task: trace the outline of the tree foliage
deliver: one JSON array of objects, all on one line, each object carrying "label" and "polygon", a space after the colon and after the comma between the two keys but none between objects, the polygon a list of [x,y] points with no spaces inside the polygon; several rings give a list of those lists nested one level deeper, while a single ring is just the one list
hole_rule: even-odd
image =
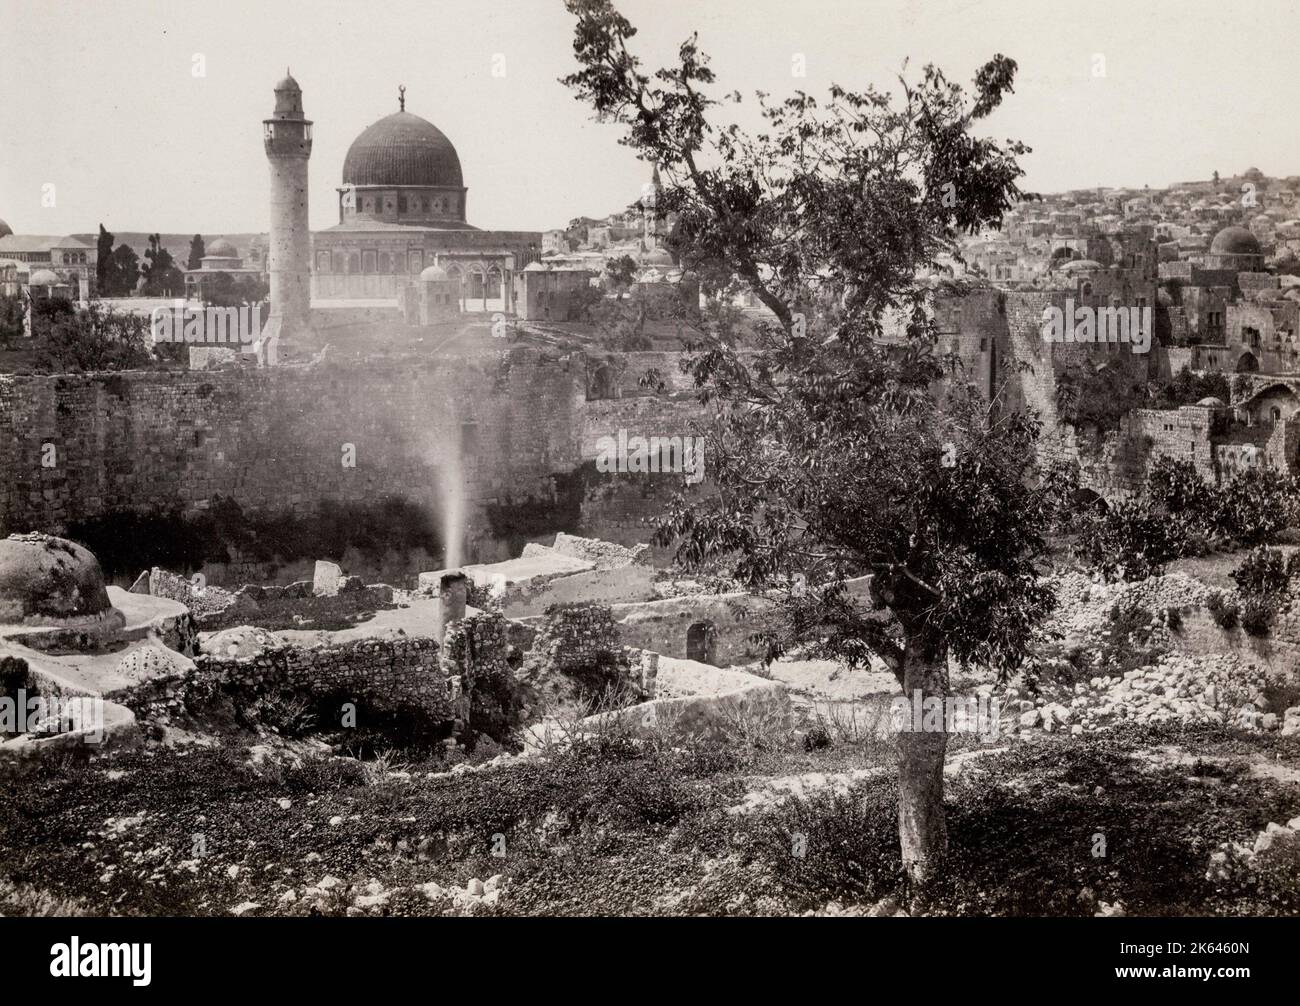
[{"label": "tree foliage", "polygon": [[[756,589],[779,582],[814,585],[789,592],[783,626],[769,637],[769,655],[802,641],[859,665],[874,655],[890,666],[905,689],[946,694],[948,654],[1010,670],[1025,657],[1035,625],[1055,603],[1035,571],[1050,510],[1033,477],[1037,420],[992,406],[958,378],[944,403],[932,389],[945,370],[933,351],[937,334],[930,306],[937,287],[921,278],[959,255],[958,236],[995,225],[1018,198],[1022,144],[979,138],[974,131],[1011,89],[1016,63],[999,54],[978,71],[970,96],[933,66],[898,81],[899,94],[832,86],[824,102],[800,91],[780,102],[758,94],[762,132],[714,122],[721,102],[709,93],[716,78],[694,35],[680,45],[676,63],[648,74],[628,47],[637,31],[608,0],[565,0],[577,20],[573,48],[580,69],[563,79],[601,120],[621,123],[624,142],[658,165],[665,185],[658,209],[676,219],[668,240],[675,258],[715,297],[738,283],[772,312],[756,352],[746,353],[706,326],[684,365],[717,418],[706,444],[708,474],[717,494],[677,497],[660,531],[689,566],[725,557],[734,575]],[[944,845],[941,736],[907,738],[901,768],[900,828],[905,860],[918,879],[928,876]],[[843,581],[870,572],[871,606],[856,602]],[[902,318],[901,337],[889,331],[889,318]]]}]

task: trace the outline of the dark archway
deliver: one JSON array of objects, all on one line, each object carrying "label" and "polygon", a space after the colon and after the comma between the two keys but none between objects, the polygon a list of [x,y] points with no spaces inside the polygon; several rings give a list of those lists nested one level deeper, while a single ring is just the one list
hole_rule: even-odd
[{"label": "dark archway", "polygon": [[699,622],[690,626],[687,632],[686,647],[686,655],[688,659],[710,664],[715,663],[715,636],[714,627],[711,622]]},{"label": "dark archway", "polygon": [[1259,371],[1259,364],[1258,360],[1253,353],[1245,352],[1239,359],[1236,366],[1236,373],[1255,373]]}]

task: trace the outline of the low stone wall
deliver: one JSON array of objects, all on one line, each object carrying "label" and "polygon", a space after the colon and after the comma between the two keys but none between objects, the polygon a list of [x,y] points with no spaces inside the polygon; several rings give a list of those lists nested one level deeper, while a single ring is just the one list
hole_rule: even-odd
[{"label": "low stone wall", "polygon": [[[611,605],[622,644],[655,651],[674,658],[700,659],[720,667],[750,663],[763,657],[763,647],[748,638],[764,628],[775,611],[775,603],[767,599],[744,593],[719,595],[694,595],[643,602]],[[709,627],[709,653],[688,652],[688,635],[692,627],[701,623]]]},{"label": "low stone wall", "polygon": [[256,695],[286,690],[312,696],[354,696],[358,705],[384,712],[415,708],[439,719],[452,719],[453,707],[446,677],[440,667],[438,642],[427,637],[395,640],[364,639],[323,647],[286,646],[246,658],[201,654],[194,659],[195,669],[187,674],[151,680],[116,697],[142,718],[160,718],[205,704],[218,691],[246,692]]}]

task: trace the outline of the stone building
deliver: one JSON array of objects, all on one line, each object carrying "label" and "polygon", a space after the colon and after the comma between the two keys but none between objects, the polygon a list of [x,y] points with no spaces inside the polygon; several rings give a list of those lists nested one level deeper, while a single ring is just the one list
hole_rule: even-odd
[{"label": "stone building", "polygon": [[30,283],[29,276],[36,272],[51,271],[58,277],[59,285],[67,288],[73,298],[85,300],[94,292],[97,256],[96,247],[71,236],[16,235],[11,232],[7,224],[0,220],[0,270],[7,274],[7,278],[1,277],[7,288],[12,287],[15,294]]},{"label": "stone building", "polygon": [[514,306],[514,277],[542,253],[542,233],[527,231],[484,231],[467,222],[467,193],[459,157],[451,141],[433,123],[405,110],[404,87],[399,98],[399,110],[368,126],[351,145],[345,158],[338,195],[339,224],[313,236],[312,295],[317,300],[397,301],[401,290],[432,264],[442,268],[457,288],[460,310],[511,311]]},{"label": "stone building", "polygon": [[579,320],[582,293],[589,287],[593,274],[583,267],[559,263],[535,261],[528,265],[516,278],[515,308],[520,319],[562,321]]}]

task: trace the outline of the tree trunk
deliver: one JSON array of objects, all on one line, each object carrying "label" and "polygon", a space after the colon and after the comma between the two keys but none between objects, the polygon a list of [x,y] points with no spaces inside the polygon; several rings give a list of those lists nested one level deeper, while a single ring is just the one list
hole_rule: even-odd
[{"label": "tree trunk", "polygon": [[[947,834],[944,804],[944,763],[948,739],[944,700],[948,690],[946,658],[932,648],[917,646],[909,641],[904,653],[902,671],[903,689],[909,708],[917,710],[898,733],[899,763],[899,832],[903,863],[913,894],[923,898],[930,885],[942,873],[947,850]],[[926,698],[936,699],[939,705],[938,715],[926,715]]]}]

